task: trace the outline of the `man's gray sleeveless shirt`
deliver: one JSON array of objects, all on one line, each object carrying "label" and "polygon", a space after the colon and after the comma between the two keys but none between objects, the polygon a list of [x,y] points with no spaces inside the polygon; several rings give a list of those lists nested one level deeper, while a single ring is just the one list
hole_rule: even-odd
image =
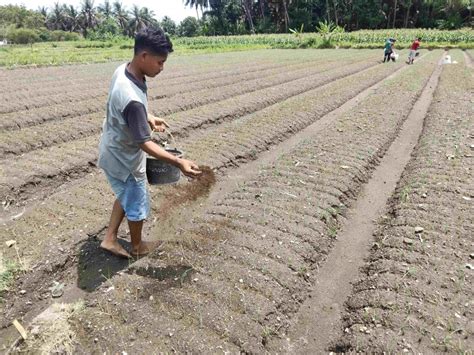
[{"label": "man's gray sleeveless shirt", "polygon": [[98,165],[109,175],[125,182],[131,173],[137,181],[146,177],[146,154],[134,140],[128,127],[124,115],[124,110],[131,101],[135,101],[141,103],[147,108],[147,98],[146,93],[136,85],[125,75],[126,63],[117,68],[113,75],[109,90],[107,105],[107,113],[103,125],[103,130],[100,141]]}]

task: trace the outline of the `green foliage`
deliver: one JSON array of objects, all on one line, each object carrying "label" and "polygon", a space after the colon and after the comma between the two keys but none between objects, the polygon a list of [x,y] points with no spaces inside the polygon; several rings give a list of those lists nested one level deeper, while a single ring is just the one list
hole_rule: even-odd
[{"label": "green foliage", "polygon": [[298,37],[304,32],[304,24],[302,24],[299,30],[297,29],[295,29],[289,28],[290,33],[291,33]]},{"label": "green foliage", "polygon": [[316,31],[322,35],[330,35],[338,33],[343,33],[345,32],[343,27],[339,26],[332,22],[322,21],[321,20],[316,27]]},{"label": "green foliage", "polygon": [[[0,66],[12,66],[33,64],[40,65],[57,65],[66,63],[89,62],[100,62],[112,60],[124,60],[131,57],[133,46],[133,39],[115,38],[109,41],[96,41],[82,40],[75,42],[36,43],[28,45],[6,46],[0,48]],[[232,36],[219,36],[207,37],[203,36],[174,38],[173,43],[175,51],[174,55],[179,55],[193,53],[204,53],[271,48],[323,48],[328,45],[324,41],[324,36],[318,33],[302,33],[297,36],[290,34],[267,34]],[[396,47],[400,49],[409,47],[415,36],[422,36],[422,48],[453,48],[474,49],[474,31],[470,29],[463,29],[454,31],[426,30],[402,30],[392,31],[388,30],[364,31],[337,33],[332,35],[331,46],[342,48],[366,48],[381,49],[387,36],[392,35],[398,39]]]},{"label": "green foliage", "polygon": [[16,29],[11,29],[7,32],[7,36],[6,37],[8,41],[17,44],[29,44],[34,43],[40,41],[40,38],[36,30],[24,28],[18,28]]},{"label": "green foliage", "polygon": [[161,27],[165,32],[171,36],[173,36],[177,34],[177,30],[178,30],[176,23],[170,18],[166,16],[165,15],[160,24]]},{"label": "green foliage", "polygon": [[74,32],[70,32],[58,30],[54,30],[56,31],[51,31],[50,34],[49,40],[52,41],[77,41],[81,39],[81,38],[80,34]]},{"label": "green foliage", "polygon": [[102,41],[106,41],[111,40],[117,37],[122,37],[122,32],[118,24],[115,19],[109,17],[100,23],[93,31],[89,32],[88,37],[89,40]]},{"label": "green foliage", "polygon": [[318,23],[316,27],[317,32],[322,36],[322,41],[318,46],[318,48],[334,48],[333,40],[333,35],[336,34],[344,33],[344,28],[333,23],[331,22],[323,21]]},{"label": "green foliage", "polygon": [[[55,40],[56,36],[45,31],[59,30],[78,33],[85,38],[106,41],[114,40],[119,35],[131,37],[143,27],[161,25],[167,33],[173,36],[198,36],[239,35],[259,33],[291,32],[300,39],[298,46],[311,45],[302,37],[303,29],[315,29],[323,36],[318,46],[330,47],[337,43],[354,42],[346,39],[338,40],[334,37],[344,29],[349,32],[364,29],[388,29],[393,34],[399,28],[437,28],[443,30],[452,30],[473,26],[472,9],[472,0],[434,0],[412,1],[344,0],[340,1],[316,0],[306,0],[302,1],[284,0],[185,0],[185,5],[196,9],[197,13],[201,13],[201,19],[187,18],[178,25],[165,16],[159,25],[153,12],[146,7],[135,5],[125,7],[120,1],[100,0],[81,0],[80,6],[67,5],[59,1],[49,8],[43,6],[37,10],[28,10],[25,6],[11,5],[0,6],[0,36],[4,37],[10,27],[35,30],[41,41]],[[366,39],[358,44],[376,42]],[[465,40],[460,40],[456,43],[464,45]],[[32,34],[28,41],[36,40]]]},{"label": "green foliage", "polygon": [[88,48],[109,48],[113,47],[114,44],[112,42],[98,41],[90,41],[86,42],[82,42],[77,44],[75,44],[75,48],[83,49]]},{"label": "green foliage", "polygon": [[180,36],[187,37],[191,37],[196,36],[199,34],[200,26],[198,21],[196,18],[189,16],[184,19],[181,23],[178,28],[178,33]]},{"label": "green foliage", "polygon": [[43,15],[35,11],[26,9],[25,6],[11,5],[7,5],[5,6],[0,6],[0,23],[4,26],[13,25],[17,28],[28,28],[33,29],[38,28],[44,26],[44,21],[45,19]]},{"label": "green foliage", "polygon": [[4,293],[9,290],[9,288],[13,282],[15,275],[21,270],[20,266],[16,263],[11,261],[3,262],[1,258],[0,259],[0,302],[2,301]]}]

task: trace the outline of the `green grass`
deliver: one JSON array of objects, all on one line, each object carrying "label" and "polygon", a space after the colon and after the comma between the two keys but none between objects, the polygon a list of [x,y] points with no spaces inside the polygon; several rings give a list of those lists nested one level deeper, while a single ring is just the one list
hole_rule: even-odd
[{"label": "green grass", "polygon": [[22,269],[20,267],[17,263],[9,261],[7,261],[0,265],[1,269],[0,274],[0,302],[2,302],[4,293],[9,290],[9,288],[13,282],[15,276],[17,272],[18,272]]},{"label": "green grass", "polygon": [[[325,41],[323,37],[316,33],[290,34],[267,34],[255,35],[179,38],[173,39],[175,51],[174,55],[183,55],[274,48],[324,48],[328,47],[351,48],[367,48],[371,49],[382,48],[386,37],[397,37],[396,48],[400,49],[408,47],[415,36],[422,36],[422,48],[453,48],[470,49],[474,48],[474,29],[465,29],[454,31],[447,31],[416,29],[403,29],[401,30],[378,30],[370,31],[366,30],[347,33],[333,34],[329,42]],[[81,40],[74,42],[53,42],[37,43],[30,45],[15,45],[0,47],[0,66],[11,68],[16,66],[33,65],[60,65],[70,63],[93,63],[127,59],[131,57],[133,41],[129,40],[102,42]]]}]

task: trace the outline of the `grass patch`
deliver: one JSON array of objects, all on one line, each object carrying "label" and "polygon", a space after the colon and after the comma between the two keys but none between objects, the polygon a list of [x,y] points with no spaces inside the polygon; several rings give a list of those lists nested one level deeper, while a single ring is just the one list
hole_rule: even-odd
[{"label": "grass patch", "polygon": [[[175,51],[173,55],[181,55],[200,54],[275,48],[282,49],[311,48],[342,48],[365,49],[382,49],[386,38],[391,37],[397,38],[396,46],[398,50],[408,48],[416,35],[422,37],[422,48],[428,49],[449,48],[474,49],[474,29],[463,29],[455,31],[446,31],[419,29],[410,29],[390,30],[367,30],[332,34],[330,38],[318,33],[278,34],[268,34],[233,36],[193,37],[181,37],[172,39]],[[10,45],[0,48],[0,66],[10,68],[27,65],[37,66],[52,65],[61,65],[71,63],[92,63],[125,60],[132,56],[133,42],[132,38],[123,40],[99,41],[44,42],[27,45]]]},{"label": "grass patch", "polygon": [[4,261],[0,255],[0,303],[3,302],[3,298],[6,291],[7,292],[13,283],[15,276],[22,269],[18,263],[11,261]]}]

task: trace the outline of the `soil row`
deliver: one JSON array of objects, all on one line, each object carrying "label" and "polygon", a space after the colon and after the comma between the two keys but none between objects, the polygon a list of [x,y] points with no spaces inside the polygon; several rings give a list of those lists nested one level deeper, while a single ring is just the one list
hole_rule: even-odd
[{"label": "soil row", "polygon": [[[105,71],[98,77],[89,75],[85,78],[75,76],[71,76],[69,81],[63,85],[53,85],[38,87],[26,87],[26,90],[21,90],[13,91],[6,95],[0,107],[0,114],[24,110],[30,110],[41,107],[49,106],[61,103],[79,103],[88,99],[99,99],[106,97],[108,86],[112,72]],[[234,78],[236,82],[251,79],[257,76],[263,76],[267,73],[269,74],[292,69],[323,62],[324,58],[320,58],[309,63],[302,62],[292,63],[283,62],[278,64],[269,63],[250,67],[243,64],[236,68],[224,71],[215,70],[211,72],[198,73],[194,76],[183,78],[160,78],[159,85],[154,81],[150,81],[149,85],[150,89],[157,89],[157,87],[165,87],[167,88],[163,95],[170,96],[174,94],[184,83],[192,86],[196,89],[204,89],[212,86],[216,78],[225,83],[225,77],[230,84]],[[214,85],[220,85],[218,80]]]},{"label": "soil row", "polygon": [[[111,74],[120,62],[106,62],[108,63],[80,64],[34,68],[23,68],[12,70],[0,70],[0,84],[10,83],[11,87],[17,90],[25,90],[29,85],[40,88],[52,84],[65,85],[71,79],[75,80],[80,78],[89,79]],[[249,62],[249,52],[235,52],[214,54],[193,55],[191,61],[189,56],[171,56],[165,66],[170,69],[161,74],[163,79],[182,79],[205,72],[228,70]],[[260,64],[276,64],[306,61],[316,57],[332,55],[334,51],[302,51],[292,52],[281,50],[269,51],[251,51],[251,59]],[[0,89],[1,93],[9,93],[8,88],[2,85]],[[109,75],[104,79],[110,79]]]},{"label": "soil row", "polygon": [[[344,334],[334,346],[334,350],[340,351],[408,353],[466,353],[474,348],[472,323],[473,315],[471,302],[474,289],[472,285],[472,246],[474,183],[473,172],[473,110],[471,100],[474,89],[472,78],[473,72],[461,64],[445,66],[430,110],[426,118],[424,130],[413,157],[406,169],[393,198],[390,218],[381,223],[368,261],[363,270],[363,277],[355,283],[352,294],[346,305]],[[452,51],[451,56],[459,63],[464,63],[461,51]]]}]

